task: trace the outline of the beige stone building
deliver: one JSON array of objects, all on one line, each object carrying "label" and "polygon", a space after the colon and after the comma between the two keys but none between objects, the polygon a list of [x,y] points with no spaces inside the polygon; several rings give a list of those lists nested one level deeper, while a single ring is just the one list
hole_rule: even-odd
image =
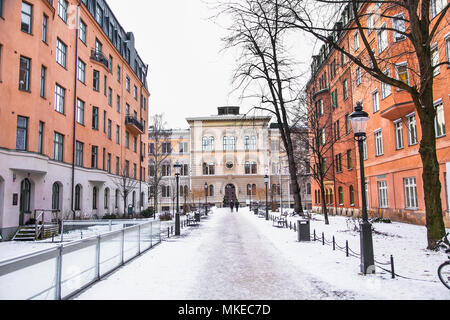
[{"label": "beige stone building", "polygon": [[[173,166],[176,162],[185,164],[189,157],[189,177],[180,176],[180,186],[184,185],[189,186],[188,202],[196,207],[204,205],[206,201],[218,207],[227,206],[231,200],[238,200],[241,206],[249,205],[250,201],[265,202],[265,190],[264,175],[268,175],[270,180],[268,188],[268,199],[278,206],[293,207],[293,198],[290,186],[290,179],[287,168],[287,158],[280,148],[281,143],[279,131],[275,124],[270,125],[271,116],[252,116],[240,114],[239,107],[228,107],[218,107],[218,114],[204,117],[186,118],[190,129],[182,131],[184,139],[180,138],[180,131],[175,131],[168,140],[174,147],[172,155],[166,159],[173,167],[167,179],[163,179],[162,186],[165,195],[176,195],[176,189],[170,187],[176,184],[169,181],[175,181]],[[311,198],[307,193],[310,189],[309,180],[301,183],[303,207],[310,208]],[[160,210],[166,211],[173,210],[175,202],[161,195]],[[188,132],[189,136],[188,155],[176,153],[179,141],[186,142]],[[180,196],[180,207],[185,203]],[[186,195],[186,190],[180,190],[180,194]]]}]

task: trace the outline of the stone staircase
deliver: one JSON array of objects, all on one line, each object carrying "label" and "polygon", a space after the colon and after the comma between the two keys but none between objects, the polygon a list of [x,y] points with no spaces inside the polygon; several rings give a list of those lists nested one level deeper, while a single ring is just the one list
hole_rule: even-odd
[{"label": "stone staircase", "polygon": [[37,239],[36,238],[36,229],[34,225],[24,226],[20,227],[12,239],[14,241],[33,241],[39,239],[41,240],[45,239],[50,238],[59,234],[58,225],[54,224],[47,224],[43,225],[37,225]]}]

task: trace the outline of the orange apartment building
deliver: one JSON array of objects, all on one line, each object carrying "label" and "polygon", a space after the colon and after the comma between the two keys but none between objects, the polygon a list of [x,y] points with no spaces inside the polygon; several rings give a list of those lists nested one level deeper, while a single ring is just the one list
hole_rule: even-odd
[{"label": "orange apartment building", "polygon": [[126,203],[134,207],[134,212],[138,212],[147,205],[146,171],[148,159],[145,151],[148,139],[146,132],[149,111],[148,107],[147,68],[135,49],[133,33],[125,32],[104,0],[38,0],[16,1],[0,0],[0,164],[0,230],[4,240],[14,233],[18,226],[27,223],[35,209],[59,210],[58,218],[99,217],[110,213],[122,214],[124,207],[117,182],[124,173],[137,182]]},{"label": "orange apartment building", "polygon": [[[346,117],[352,113],[357,102],[361,102],[370,119],[367,128],[367,138],[364,148],[364,158],[368,211],[370,216],[381,216],[395,220],[425,225],[425,208],[422,181],[422,163],[418,152],[421,134],[420,122],[411,98],[406,92],[382,83],[369,75],[339,52],[324,44],[319,54],[313,57],[312,76],[308,84],[309,105],[313,106],[322,99],[324,119],[329,119],[330,134],[336,135],[336,126],[338,132],[336,140],[327,157],[334,167],[326,182],[335,199],[326,201],[331,204],[330,212],[335,214],[359,215],[360,191],[359,157],[351,126]],[[391,30],[380,30],[381,26],[391,27],[398,22],[391,18],[379,18],[379,11],[387,12],[387,16],[406,16],[406,12],[392,12],[399,9],[385,4],[365,4],[360,9],[368,18],[361,19],[364,28],[368,28],[367,33],[368,40],[378,60],[385,65],[386,71],[404,81],[412,81],[415,62],[413,55],[406,56],[397,54],[411,49],[404,36]],[[446,119],[450,119],[449,67],[441,65],[434,74],[434,102],[437,109],[436,125],[437,153],[440,166],[442,190],[441,197],[445,224],[450,225],[448,188],[450,184],[448,173],[450,169],[450,140],[448,136],[449,125],[445,126]],[[342,13],[341,24],[347,31],[332,35],[338,43],[352,54],[369,63],[368,56],[359,34],[351,27],[356,27],[352,18],[352,14],[348,7]],[[436,62],[450,61],[450,26],[443,21],[435,37],[435,42],[432,46],[432,54]],[[317,195],[319,187],[316,182],[312,181],[314,210],[320,211],[321,203]],[[432,0],[432,25],[445,1]],[[342,165],[340,158],[335,157],[342,154]]]}]

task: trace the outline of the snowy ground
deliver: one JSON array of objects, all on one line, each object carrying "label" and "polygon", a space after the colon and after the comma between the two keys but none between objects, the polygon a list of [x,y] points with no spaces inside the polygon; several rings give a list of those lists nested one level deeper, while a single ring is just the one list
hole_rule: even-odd
[{"label": "snowy ground", "polygon": [[[344,252],[336,251],[318,242],[298,243],[295,231],[273,227],[272,222],[256,216],[245,209],[233,214],[227,209],[217,209],[196,228],[185,229],[181,237],[170,239],[138,259],[125,266],[76,297],[83,300],[100,299],[224,299],[365,299],[450,299],[450,291],[437,281],[436,268],[447,257],[440,253],[431,253],[423,249],[425,242],[425,227],[395,223],[376,225],[376,230],[399,236],[374,235],[375,258],[383,263],[392,253],[396,260],[396,273],[422,279],[427,281],[408,280],[400,278],[390,279],[390,275],[384,272],[368,276],[359,275],[359,259],[345,256]],[[327,239],[334,233],[339,244],[347,240],[354,251],[359,252],[358,233],[346,232],[347,224],[344,217],[330,217],[330,226],[325,226],[320,216],[313,216],[311,232],[315,227],[318,233],[324,231]]]}]

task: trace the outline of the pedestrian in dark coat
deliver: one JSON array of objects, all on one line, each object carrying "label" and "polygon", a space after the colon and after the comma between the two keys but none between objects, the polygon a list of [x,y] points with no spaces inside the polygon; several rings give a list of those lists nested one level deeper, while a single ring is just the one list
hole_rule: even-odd
[{"label": "pedestrian in dark coat", "polygon": [[237,198],[235,202],[236,212],[238,212],[239,206],[239,201],[238,202]]},{"label": "pedestrian in dark coat", "polygon": [[234,201],[232,200],[231,199],[230,204],[231,212],[233,212],[234,206]]}]

